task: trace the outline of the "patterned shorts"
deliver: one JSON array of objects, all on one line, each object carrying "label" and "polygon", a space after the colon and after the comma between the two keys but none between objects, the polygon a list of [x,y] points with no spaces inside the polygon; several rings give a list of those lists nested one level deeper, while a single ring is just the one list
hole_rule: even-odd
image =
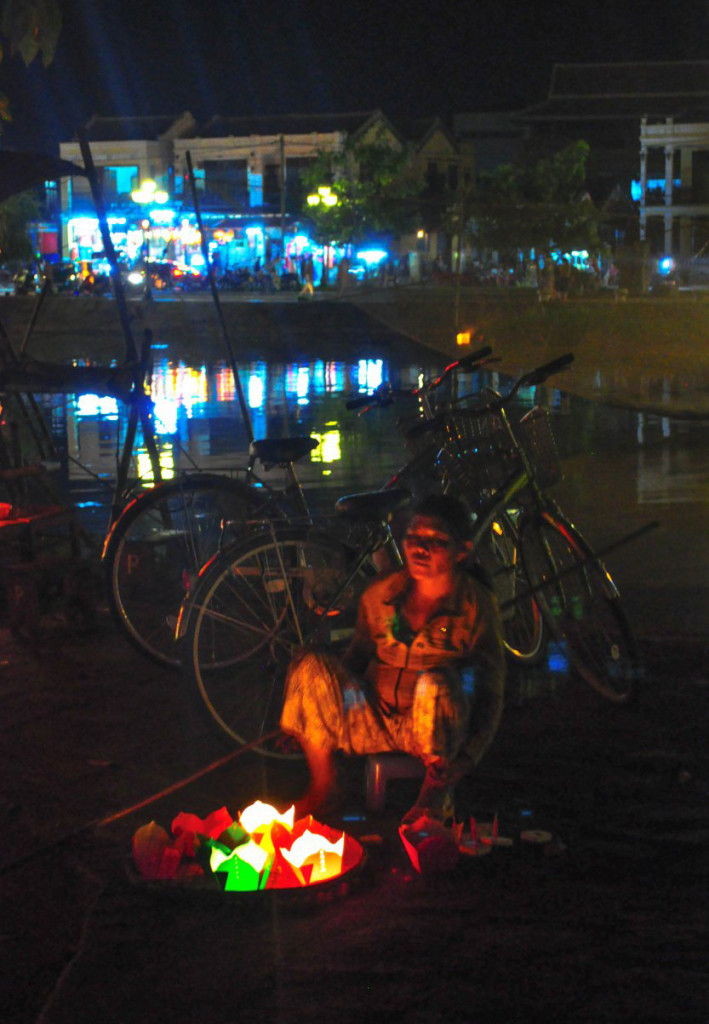
[{"label": "patterned shorts", "polygon": [[451,760],[459,751],[467,734],[469,711],[458,674],[450,668],[423,671],[415,684],[412,707],[406,713],[390,715],[383,712],[371,698],[367,684],[348,673],[337,658],[327,653],[303,649],[294,659],[288,671],[281,725],[283,731],[308,741],[311,745],[352,754],[364,754],[388,751],[397,751],[411,754],[426,763]]}]

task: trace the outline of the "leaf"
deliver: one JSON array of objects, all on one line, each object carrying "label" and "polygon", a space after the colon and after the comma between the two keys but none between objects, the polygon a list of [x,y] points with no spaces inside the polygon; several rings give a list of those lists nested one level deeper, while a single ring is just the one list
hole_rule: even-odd
[{"label": "leaf", "polygon": [[0,29],[10,42],[11,53],[19,55],[27,66],[41,53],[43,66],[47,67],[53,60],[61,31],[62,19],[57,0],[6,0],[2,15]]}]

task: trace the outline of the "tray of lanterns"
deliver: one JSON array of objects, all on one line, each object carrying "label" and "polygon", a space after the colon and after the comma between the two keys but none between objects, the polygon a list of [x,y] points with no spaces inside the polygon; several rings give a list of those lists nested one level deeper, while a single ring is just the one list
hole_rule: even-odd
[{"label": "tray of lanterns", "polygon": [[307,816],[296,820],[294,806],[282,813],[270,804],[256,801],[234,816],[224,807],[203,818],[183,811],[175,817],[168,831],[153,821],[141,827],[134,833],[128,875],[132,882],[161,892],[235,894],[274,892],[344,894],[363,866],[366,858],[364,847],[353,837]]}]

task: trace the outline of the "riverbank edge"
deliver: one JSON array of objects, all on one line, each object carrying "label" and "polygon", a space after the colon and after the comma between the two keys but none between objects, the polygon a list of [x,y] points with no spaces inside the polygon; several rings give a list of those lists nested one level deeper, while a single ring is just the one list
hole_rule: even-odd
[{"label": "riverbank edge", "polygon": [[[558,385],[572,394],[652,414],[697,419],[709,418],[709,301],[682,296],[676,299],[576,300],[565,303],[538,303],[530,292],[509,293],[504,296],[465,292],[457,296],[454,289],[403,288],[352,294],[342,299],[318,296],[314,302],[297,302],[297,297],[257,300],[230,297],[221,303],[224,329],[209,293],[164,300],[129,301],[130,329],[137,346],[149,330],[154,345],[163,347],[172,359],[213,363],[228,358],[224,331],[239,363],[307,359],[387,358],[396,363],[452,359],[486,342],[492,346],[501,372],[514,375],[570,351],[576,356],[573,369],[558,379]],[[125,361],[125,343],[115,303],[106,298],[50,296],[39,313],[28,340],[26,334],[36,308],[33,296],[0,298],[0,319],[16,352],[23,351],[27,357],[64,363],[79,358],[102,364]],[[468,345],[456,345],[456,327],[472,338]]]}]

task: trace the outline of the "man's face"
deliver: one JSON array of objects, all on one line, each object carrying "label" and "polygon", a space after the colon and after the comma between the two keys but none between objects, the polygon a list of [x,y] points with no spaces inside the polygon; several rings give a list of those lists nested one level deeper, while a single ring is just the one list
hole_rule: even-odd
[{"label": "man's face", "polygon": [[414,579],[431,579],[439,577],[451,577],[457,564],[465,555],[465,547],[453,539],[446,524],[438,518],[427,516],[414,516],[409,525],[404,536],[404,553],[409,574]]}]

